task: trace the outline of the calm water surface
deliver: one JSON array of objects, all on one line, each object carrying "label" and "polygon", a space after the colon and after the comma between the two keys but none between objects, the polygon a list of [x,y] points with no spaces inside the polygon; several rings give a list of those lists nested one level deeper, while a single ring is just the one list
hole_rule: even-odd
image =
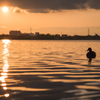
[{"label": "calm water surface", "polygon": [[[32,40],[0,40],[0,100],[100,100],[100,41],[44,41],[36,40],[38,41]],[[92,47],[92,49],[96,52],[97,56],[96,59],[93,59],[92,63],[88,63],[88,58],[87,60],[86,55],[88,47]]]}]

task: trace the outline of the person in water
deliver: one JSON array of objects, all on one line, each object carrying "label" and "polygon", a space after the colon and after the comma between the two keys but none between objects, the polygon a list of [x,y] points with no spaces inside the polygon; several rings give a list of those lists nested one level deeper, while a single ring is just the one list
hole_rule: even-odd
[{"label": "person in water", "polygon": [[96,53],[94,51],[93,52],[91,48],[87,48],[89,49],[86,51],[90,51],[86,54],[87,58],[89,58],[89,62],[91,62],[93,57],[94,59],[96,57]]}]

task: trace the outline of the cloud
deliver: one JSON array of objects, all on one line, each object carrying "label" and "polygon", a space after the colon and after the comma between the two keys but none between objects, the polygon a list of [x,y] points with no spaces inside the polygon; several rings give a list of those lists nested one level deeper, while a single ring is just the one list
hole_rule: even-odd
[{"label": "cloud", "polygon": [[[55,11],[68,10],[72,10],[83,9],[87,9],[88,7],[94,9],[100,9],[100,0],[0,0],[0,6],[1,6],[5,4],[9,6],[21,8],[19,9],[22,9],[32,13],[49,13],[51,11]],[[18,10],[17,12],[19,12]]]},{"label": "cloud", "polygon": [[17,8],[16,8],[12,11],[15,13],[21,13],[21,10]]},{"label": "cloud", "polygon": [[18,8],[14,7],[16,8],[13,7],[12,10],[13,8],[13,13],[24,13],[28,14],[25,10]]},{"label": "cloud", "polygon": [[5,26],[1,26],[2,29],[6,29],[8,27]]},{"label": "cloud", "polygon": [[89,7],[93,9],[100,9],[100,0],[89,0],[88,3]]}]

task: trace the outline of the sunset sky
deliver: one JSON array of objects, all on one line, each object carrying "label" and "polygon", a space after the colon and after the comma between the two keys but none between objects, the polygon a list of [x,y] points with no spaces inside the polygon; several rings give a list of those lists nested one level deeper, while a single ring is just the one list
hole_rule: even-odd
[{"label": "sunset sky", "polygon": [[[9,34],[9,31],[12,30],[19,30],[23,33],[26,32],[24,33],[30,32],[30,27],[32,28],[32,32],[38,32],[46,34],[47,33],[53,34],[57,34],[80,35],[87,35],[88,33],[88,27],[90,30],[90,34],[93,35],[96,33],[100,35],[100,0],[0,0],[0,34]],[[6,12],[1,9],[5,6],[9,9]]]}]

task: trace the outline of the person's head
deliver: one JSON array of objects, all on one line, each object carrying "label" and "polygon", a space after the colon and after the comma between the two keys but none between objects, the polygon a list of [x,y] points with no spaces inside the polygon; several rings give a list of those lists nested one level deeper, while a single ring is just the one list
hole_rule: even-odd
[{"label": "person's head", "polygon": [[87,51],[90,51],[91,53],[92,49],[90,48],[89,47]]}]

